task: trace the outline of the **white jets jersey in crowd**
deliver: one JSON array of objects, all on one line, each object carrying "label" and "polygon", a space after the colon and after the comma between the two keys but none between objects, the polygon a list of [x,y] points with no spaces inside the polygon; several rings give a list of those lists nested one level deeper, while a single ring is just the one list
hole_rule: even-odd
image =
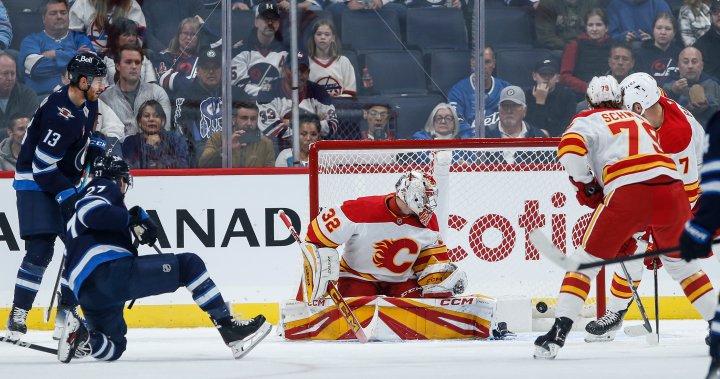
[{"label": "white jets jersey in crowd", "polygon": [[340,56],[327,60],[322,60],[314,57],[310,57],[310,71],[309,80],[314,82],[324,87],[327,93],[333,97],[354,97],[357,91],[355,74],[354,69],[348,58],[344,56]]},{"label": "white jets jersey in crowd", "polygon": [[[281,42],[275,41],[267,48],[259,49],[252,44],[247,48],[241,51],[232,59],[231,66],[231,76],[232,84],[241,87],[250,96],[255,97],[261,89],[269,87],[273,82],[281,78],[281,66],[287,56],[287,52],[282,50],[283,48]],[[257,38],[251,38],[251,44]]]},{"label": "white jets jersey in crowd", "polygon": [[664,112],[664,120],[662,125],[657,131],[661,148],[673,158],[681,177],[691,208],[694,207],[700,195],[699,178],[699,171],[703,162],[703,146],[706,134],[703,127],[690,112],[669,98],[662,96],[658,101]]},{"label": "white jets jersey in crowd", "polygon": [[[680,179],[674,160],[661,149],[655,129],[642,117],[632,112],[614,109],[596,109],[582,112],[575,117],[561,139],[558,149],[558,157],[568,173],[574,180],[586,183],[592,180],[593,173],[603,187],[606,196],[619,187],[648,180],[663,175],[676,179]],[[593,171],[588,173],[588,166]]]},{"label": "white jets jersey in crowd", "polygon": [[363,280],[399,283],[413,278],[430,264],[449,263],[446,247],[440,238],[437,220],[434,214],[428,226],[422,225],[416,216],[401,217],[395,214],[388,208],[387,201],[394,201],[394,194],[383,196],[371,196],[346,201],[342,205],[325,209],[311,224],[308,229],[306,240],[317,245],[335,248],[344,244],[340,265],[340,276]]}]

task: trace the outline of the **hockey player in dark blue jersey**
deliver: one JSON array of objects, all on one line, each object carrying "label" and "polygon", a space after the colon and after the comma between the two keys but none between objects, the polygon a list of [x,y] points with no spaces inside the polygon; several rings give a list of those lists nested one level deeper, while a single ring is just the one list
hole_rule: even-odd
[{"label": "hockey player in dark blue jersey", "polygon": [[[716,112],[706,126],[707,138],[705,145],[704,163],[701,169],[701,188],[702,192],[698,204],[698,210],[693,219],[687,222],[685,229],[680,239],[681,257],[688,261],[698,258],[707,256],[711,249],[714,234],[720,229],[720,112]],[[710,325],[710,354],[712,359],[707,378],[720,379],[720,304]]]},{"label": "hockey player in dark blue jersey", "polygon": [[138,256],[131,237],[131,229],[141,244],[153,245],[157,237],[157,226],[142,208],[135,206],[128,211],[124,203],[125,192],[133,182],[126,162],[115,156],[97,158],[93,171],[94,178],[80,194],[76,212],[68,224],[66,240],[67,254],[64,274],[77,299],[87,321],[87,325],[74,313],[69,313],[58,348],[58,359],[64,363],[91,354],[95,359],[111,361],[118,359],[125,352],[127,327],[123,315],[125,301],[176,291],[181,286],[186,287],[202,310],[208,313],[224,341],[232,350],[236,360],[245,355],[270,332],[271,326],[261,314],[250,320],[238,320],[232,317],[219,290],[209,275],[202,259],[193,253]]},{"label": "hockey player in dark blue jersey", "polygon": [[[7,325],[9,337],[18,340],[27,330],[26,322],[27,312],[31,309],[45,270],[52,258],[56,236],[64,237],[64,224],[73,213],[85,161],[104,152],[105,141],[93,135],[93,127],[97,121],[98,107],[97,98],[104,88],[103,81],[106,75],[106,66],[96,54],[89,52],[76,55],[68,64],[67,69],[71,82],[46,98],[36,111],[28,127],[18,158],[13,186],[16,191],[20,234],[26,245],[26,254],[18,271],[14,293],[13,305]],[[75,302],[71,293],[64,285],[57,315],[64,315],[64,310],[73,306]]]}]

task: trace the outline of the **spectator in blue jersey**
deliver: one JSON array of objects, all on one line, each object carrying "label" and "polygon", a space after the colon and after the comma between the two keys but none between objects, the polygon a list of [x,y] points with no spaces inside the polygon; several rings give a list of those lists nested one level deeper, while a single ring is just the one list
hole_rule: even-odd
[{"label": "spectator in blue jersey", "polygon": [[44,31],[31,34],[22,41],[20,46],[19,61],[24,70],[25,83],[40,96],[47,96],[57,85],[61,85],[65,69],[68,63],[76,54],[94,50],[89,39],[85,34],[69,30],[68,4],[66,0],[49,0],[41,6],[41,10]]},{"label": "spectator in blue jersey", "polygon": [[0,1],[0,50],[4,50],[8,48],[12,42],[13,36],[13,32],[11,22],[9,19],[7,10],[4,4]]},{"label": "spectator in blue jersey", "polygon": [[158,236],[157,225],[144,209],[138,206],[127,209],[125,205],[125,194],[132,183],[128,165],[116,156],[96,159],[93,170],[94,178],[79,195],[77,203],[78,213],[70,221],[66,237],[67,251],[63,275],[77,298],[88,323],[83,322],[75,312],[69,312],[58,347],[58,359],[64,363],[90,355],[97,360],[112,361],[121,357],[127,346],[127,327],[123,314],[126,301],[175,291],[181,287],[186,287],[199,307],[207,313],[237,360],[246,354],[270,332],[271,326],[262,314],[246,321],[240,321],[232,316],[220,291],[210,276],[203,260],[194,253],[139,255],[132,241],[131,230],[141,244],[154,245]]},{"label": "spectator in blue jersey", "polygon": [[[471,66],[473,73],[469,77],[458,82],[451,88],[448,94],[449,103],[455,107],[457,115],[460,119],[460,125],[459,138],[474,138],[476,128],[475,111],[475,89],[473,84],[476,73],[476,66],[473,58],[471,60]],[[484,122],[485,127],[497,122],[498,116],[497,112],[500,94],[501,90],[511,84],[506,81],[492,76],[496,66],[496,62],[494,49],[487,45],[483,53],[484,65],[484,84],[485,90],[484,113],[485,117]]]},{"label": "spectator in blue jersey", "polygon": [[[711,251],[713,237],[720,228],[720,172],[717,168],[720,163],[720,112],[714,114],[710,119],[705,128],[708,135],[703,160],[703,167],[700,172],[701,176],[700,186],[702,190],[698,204],[698,208],[693,218],[687,223],[679,241],[681,257],[687,261],[708,256]],[[720,321],[720,312],[716,311],[714,318],[711,323],[710,334],[710,355],[712,359],[707,378],[720,378],[720,331],[715,327]]]},{"label": "spectator in blue jersey", "polygon": [[677,77],[678,69],[678,56],[681,50],[680,46],[676,41],[677,23],[674,16],[670,13],[663,12],[658,14],[654,22],[652,31],[653,39],[643,42],[641,48],[636,50],[637,64],[638,71],[650,74],[658,83],[661,86],[668,81]]},{"label": "spectator in blue jersey", "polygon": [[648,40],[653,40],[652,33],[654,21],[658,14],[662,12],[672,13],[672,10],[665,0],[612,0],[607,7],[609,23],[608,25],[610,37],[615,40],[638,44]]},{"label": "spectator in blue jersey", "polygon": [[455,139],[458,135],[460,127],[459,121],[455,109],[450,104],[444,103],[440,103],[434,107],[434,108],[430,114],[423,129],[415,133],[412,137],[412,139],[420,139],[424,140],[431,139]]},{"label": "spectator in blue jersey", "polygon": [[299,161],[295,161],[292,148],[288,148],[281,151],[278,155],[275,161],[275,167],[306,167],[309,163],[309,152],[310,146],[321,139],[320,134],[321,127],[320,124],[320,120],[317,115],[306,113],[299,116],[299,121],[300,125],[299,129],[300,137],[300,146]]},{"label": "spectator in blue jersey", "polygon": [[127,137],[122,144],[123,156],[131,168],[153,169],[176,168],[187,168],[189,160],[188,147],[184,137],[175,130],[166,130],[167,116],[161,104],[153,98],[144,102],[138,109],[136,120],[139,129],[138,133]]},{"label": "spectator in blue jersey", "polygon": [[34,113],[39,104],[37,94],[30,88],[17,80],[16,69],[16,62],[12,55],[5,52],[0,52],[0,125],[6,125],[10,117],[15,114],[30,116]]},{"label": "spectator in blue jersey", "polygon": [[[17,160],[15,178],[13,186],[16,191],[20,237],[25,241],[26,253],[17,274],[13,304],[7,326],[11,339],[17,339],[27,332],[26,317],[32,306],[46,268],[52,258],[56,236],[65,236],[65,224],[74,214],[78,188],[82,185],[83,168],[86,162],[105,153],[105,141],[93,132],[98,116],[98,97],[104,87],[103,82],[106,71],[105,65],[95,53],[86,52],[75,56],[70,61],[67,68],[70,84],[51,94],[35,113],[32,119],[32,127],[28,128]],[[74,295],[64,285],[58,310],[63,311],[75,305]]]}]

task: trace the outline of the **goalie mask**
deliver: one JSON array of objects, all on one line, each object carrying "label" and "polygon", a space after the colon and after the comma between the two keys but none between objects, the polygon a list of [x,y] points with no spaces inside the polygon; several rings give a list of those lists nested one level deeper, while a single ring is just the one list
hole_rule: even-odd
[{"label": "goalie mask", "polygon": [[120,179],[123,179],[127,185],[127,189],[122,193],[125,193],[133,184],[132,176],[130,173],[128,164],[121,158],[113,155],[105,157],[97,157],[93,163],[93,175],[96,177],[100,177],[115,181],[122,189],[122,184]]},{"label": "goalie mask", "polygon": [[402,175],[396,184],[396,193],[397,197],[407,204],[410,209],[416,214],[423,225],[428,224],[437,205],[437,187],[434,178],[428,174],[424,174],[418,171],[411,171]]},{"label": "goalie mask", "polygon": [[628,76],[622,81],[620,85],[623,92],[623,103],[626,110],[633,111],[633,106],[636,102],[640,105],[641,109],[639,113],[641,115],[649,108],[659,101],[661,94],[656,81],[653,77],[646,73],[638,72],[640,73],[634,73]]},{"label": "goalie mask", "polygon": [[606,76],[593,77],[589,84],[586,92],[586,96],[589,103],[593,107],[604,102],[611,102],[619,104],[622,104],[622,94],[620,86],[617,81],[613,76],[608,75]]}]

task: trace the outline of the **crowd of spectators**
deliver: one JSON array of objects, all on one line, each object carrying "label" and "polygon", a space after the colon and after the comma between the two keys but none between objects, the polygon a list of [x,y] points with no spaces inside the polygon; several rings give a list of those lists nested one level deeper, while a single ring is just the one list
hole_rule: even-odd
[{"label": "crowd of spectators", "polygon": [[[297,2],[300,19],[298,64],[300,101],[299,160],[292,155],[292,90],[289,48],[289,1],[232,0],[232,30],[243,34],[237,39],[233,38],[228,68],[232,85],[232,123],[223,123],[220,0],[45,0],[39,3],[37,29],[23,35],[13,34],[13,10],[24,6],[24,0],[0,2],[0,122],[9,130],[0,137],[0,170],[12,170],[22,138],[39,102],[64,82],[67,61],[78,52],[95,51],[108,64],[107,87],[100,97],[102,117],[98,128],[112,136],[112,153],[125,156],[133,168],[221,167],[223,160],[223,124],[231,126],[231,167],[306,166],[310,144],[322,139],[385,140],[406,136],[413,139],[450,139],[474,137],[480,124],[476,122],[475,79],[477,65],[471,57],[469,74],[446,88],[428,87],[426,91],[444,98],[422,112],[422,121],[400,134],[398,122],[401,110],[393,106],[391,96],[405,95],[373,92],[373,79],[364,63],[364,55],[372,52],[354,50],[341,42],[342,22],[345,12],[391,12],[400,21],[400,40],[412,8],[451,8],[466,15],[472,11],[472,0],[304,0]],[[499,74],[498,52],[509,48],[487,45],[483,52],[484,116],[482,123],[487,138],[558,137],[576,112],[587,108],[583,95],[592,76],[611,74],[619,81],[633,72],[648,72],[669,95],[704,123],[720,106],[720,0],[687,0],[670,4],[664,0],[487,0],[496,6],[513,7],[532,16],[533,47],[539,51],[524,74],[530,86]],[[432,51],[423,50],[414,61],[429,76]],[[396,67],[399,76],[408,68]]]}]

